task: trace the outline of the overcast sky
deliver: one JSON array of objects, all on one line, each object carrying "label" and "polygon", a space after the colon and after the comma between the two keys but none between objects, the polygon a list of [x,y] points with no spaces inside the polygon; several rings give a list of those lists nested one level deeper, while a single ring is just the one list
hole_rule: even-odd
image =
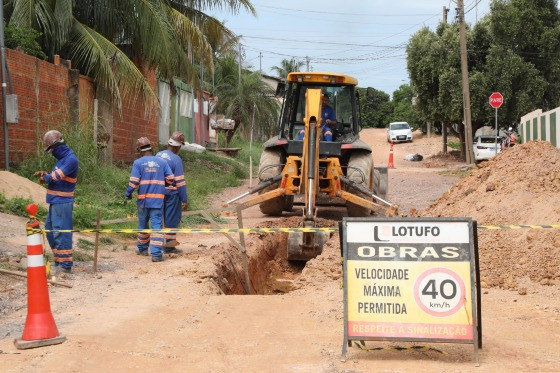
[{"label": "overcast sky", "polygon": [[[448,0],[346,0],[342,1],[294,0],[252,0],[257,12],[256,18],[244,12],[238,15],[219,13],[209,13],[226,24],[235,33],[243,36],[242,41],[244,55],[243,66],[258,70],[261,65],[263,74],[276,75],[270,67],[279,66],[282,59],[295,58],[305,62],[308,56],[310,70],[348,74],[357,78],[361,87],[373,87],[391,94],[402,84],[410,82],[406,68],[406,44],[412,35],[424,26],[434,30],[443,17],[443,6],[450,8],[447,22],[452,22],[456,15],[456,2]],[[488,13],[490,0],[465,0],[466,21],[472,24]]]}]

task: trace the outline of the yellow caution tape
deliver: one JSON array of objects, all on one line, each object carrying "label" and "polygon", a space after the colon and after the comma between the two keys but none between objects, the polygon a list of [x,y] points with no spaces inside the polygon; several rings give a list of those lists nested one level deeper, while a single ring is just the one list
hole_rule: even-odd
[{"label": "yellow caution tape", "polygon": [[491,230],[510,229],[560,229],[560,225],[556,225],[552,224],[554,225],[479,225],[478,228],[481,229]]},{"label": "yellow caution tape", "polygon": [[[204,233],[208,234],[215,233],[257,233],[296,232],[338,232],[338,228],[334,227],[330,228],[320,228],[314,227],[316,228],[231,228],[209,229],[173,229],[169,228],[165,229],[95,229],[73,230],[42,230],[45,232],[72,233],[72,232],[87,233],[128,233],[130,234],[137,233]],[[33,233],[42,232],[38,229],[28,230]]]},{"label": "yellow caution tape", "polygon": [[[184,233],[201,234],[224,233],[268,233],[285,232],[289,233],[296,232],[339,232],[338,227],[328,227],[322,228],[318,227],[298,228],[227,228],[205,229],[189,228],[173,229],[169,228],[165,229],[110,229],[54,230],[28,229],[28,235],[36,233],[45,232],[72,233],[124,233],[128,234],[141,233]],[[478,229],[485,230],[518,229],[560,229],[560,225],[478,225]]]}]

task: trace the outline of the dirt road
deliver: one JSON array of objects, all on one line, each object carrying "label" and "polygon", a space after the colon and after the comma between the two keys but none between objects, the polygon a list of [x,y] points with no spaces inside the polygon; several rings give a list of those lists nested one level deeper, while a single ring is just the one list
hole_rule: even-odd
[{"label": "dirt road", "polygon": [[[242,290],[229,262],[228,255],[236,262],[236,272],[243,274],[236,250],[220,235],[185,235],[180,238],[184,252],[161,263],[151,263],[148,259],[133,254],[134,240],[113,238],[115,242],[103,246],[98,274],[92,274],[91,263],[79,265],[70,279],[62,279],[74,285],[71,289],[50,287],[51,306],[59,329],[68,339],[64,344],[19,352],[12,344],[13,339],[21,336],[26,313],[25,281],[0,275],[0,370],[4,372],[98,372],[102,371],[241,372],[271,372],[474,371],[471,345],[430,344],[438,350],[423,351],[403,350],[363,351],[350,347],[346,363],[340,361],[343,338],[343,313],[338,235],[332,235],[321,256],[308,262],[305,268],[291,265],[284,260],[285,237],[281,234],[254,234],[246,236],[252,286],[264,295],[221,295],[221,291],[240,294]],[[560,300],[558,287],[531,284],[526,295],[498,289],[483,289],[483,348],[479,353],[480,366],[476,371],[560,371]],[[412,144],[395,145],[395,170],[391,171],[389,199],[398,203],[402,212],[425,208],[457,181],[456,177],[441,175],[439,170],[402,160],[407,153],[433,154],[440,149],[438,139],[417,139]],[[0,226],[11,234],[9,250],[26,250],[22,219],[0,214]],[[362,136],[376,147],[375,159],[377,164],[387,164],[388,148],[382,130],[365,130]],[[244,213],[245,226],[288,224],[298,217],[286,217],[273,221],[261,215],[256,207]],[[215,206],[245,191],[247,186],[229,189],[209,202]],[[405,344],[376,342],[368,345],[382,347]],[[235,226],[235,222],[226,214],[221,217]],[[21,238],[18,244],[14,241],[18,234]]]}]

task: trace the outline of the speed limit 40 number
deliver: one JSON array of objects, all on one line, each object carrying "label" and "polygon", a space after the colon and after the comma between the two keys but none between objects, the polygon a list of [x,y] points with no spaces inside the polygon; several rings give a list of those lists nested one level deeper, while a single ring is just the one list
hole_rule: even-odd
[{"label": "speed limit 40 number", "polygon": [[464,304],[466,296],[466,291],[464,282],[457,273],[447,268],[432,268],[422,273],[417,279],[414,286],[414,295],[417,305],[425,312],[432,316],[441,317],[450,316],[460,310]]}]

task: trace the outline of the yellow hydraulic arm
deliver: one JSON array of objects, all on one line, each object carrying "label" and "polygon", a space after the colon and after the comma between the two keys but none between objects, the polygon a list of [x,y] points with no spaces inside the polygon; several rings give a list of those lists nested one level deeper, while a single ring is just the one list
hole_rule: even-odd
[{"label": "yellow hydraulic arm", "polygon": [[304,219],[306,223],[314,221],[315,205],[319,179],[319,144],[321,136],[321,89],[308,89],[305,96],[306,102],[305,101],[304,136],[303,148],[301,162],[302,193],[305,193],[305,202]]}]

